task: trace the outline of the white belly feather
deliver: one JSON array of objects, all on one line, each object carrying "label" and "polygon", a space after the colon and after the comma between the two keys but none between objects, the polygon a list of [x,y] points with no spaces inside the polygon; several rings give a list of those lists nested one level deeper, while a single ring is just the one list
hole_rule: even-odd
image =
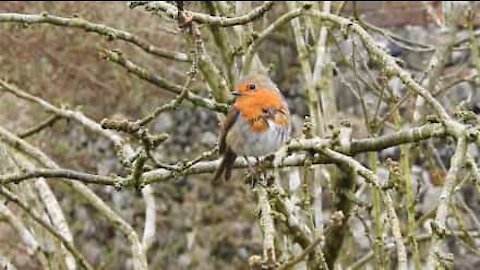
[{"label": "white belly feather", "polygon": [[268,119],[268,127],[266,131],[256,132],[252,131],[247,122],[240,117],[239,118],[229,131],[226,138],[227,143],[237,155],[244,156],[252,156],[257,157],[264,156],[277,151],[288,138],[291,129],[275,124],[272,120]]}]

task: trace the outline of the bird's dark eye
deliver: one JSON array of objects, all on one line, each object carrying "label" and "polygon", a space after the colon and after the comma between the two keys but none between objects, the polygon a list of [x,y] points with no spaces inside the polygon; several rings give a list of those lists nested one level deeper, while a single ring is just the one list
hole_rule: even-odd
[{"label": "bird's dark eye", "polygon": [[255,90],[256,89],[256,85],[254,84],[249,84],[248,87],[249,90]]}]

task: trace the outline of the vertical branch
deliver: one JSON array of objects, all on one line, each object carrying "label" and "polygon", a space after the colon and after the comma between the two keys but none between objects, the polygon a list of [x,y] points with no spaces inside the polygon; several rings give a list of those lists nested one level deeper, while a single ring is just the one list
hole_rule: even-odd
[{"label": "vertical branch", "polygon": [[406,198],[407,208],[406,206],[407,216],[407,234],[411,245],[411,249],[413,260],[415,265],[415,269],[421,269],[420,264],[420,257],[417,240],[416,239],[416,227],[417,227],[415,219],[415,198],[413,192],[411,172],[410,164],[409,151],[409,147],[406,145],[402,145],[400,148],[401,154],[400,163],[402,174],[405,180]]},{"label": "vertical branch", "polygon": [[[341,175],[337,178],[333,187],[333,192],[336,196],[333,208],[334,210],[342,213],[344,217],[342,222],[337,226],[333,226],[327,236],[323,249],[326,261],[329,269],[334,269],[334,265],[341,251],[342,245],[348,229],[348,221],[352,210],[353,204],[351,200],[347,198],[347,194],[353,192],[356,180],[356,173],[346,166],[342,166],[340,172]],[[339,137],[340,145],[345,146],[350,144],[352,131],[350,125],[345,123],[343,127],[341,127]]]},{"label": "vertical branch", "polygon": [[[327,50],[327,39],[328,29],[322,24],[318,38],[316,52],[316,59],[313,72],[310,83],[314,86],[312,93],[308,94],[311,96],[319,97],[317,105],[312,104],[311,108],[315,108],[319,109],[321,103],[326,106],[327,99],[324,95],[324,93],[332,90],[330,83],[331,78],[330,76],[328,62],[329,58]],[[316,230],[315,237],[319,237],[323,232],[323,223],[322,190],[322,177],[320,177],[320,170],[326,170],[321,166],[313,171],[314,179],[314,208],[314,218]],[[322,137],[328,123],[324,121],[326,107],[322,106],[323,111],[314,116],[317,126],[314,134]],[[323,12],[329,14],[331,7],[331,1],[325,1],[323,4]],[[315,30],[315,26],[313,24],[314,18],[308,17],[307,24],[310,24],[311,31]],[[336,100],[328,98],[328,102],[334,104]],[[333,117],[333,113],[328,116]],[[310,111],[311,113],[315,113],[314,111]],[[327,118],[332,120],[334,118]]]},{"label": "vertical branch", "polygon": [[392,199],[389,193],[389,191],[385,191],[384,198],[385,203],[392,229],[392,233],[394,238],[396,247],[398,264],[398,270],[408,270],[407,262],[408,264],[407,258],[407,254],[405,246],[403,242],[403,238],[400,227],[400,223],[397,215],[396,214],[394,204]]},{"label": "vertical branch", "polygon": [[274,243],[275,237],[275,229],[272,215],[272,211],[267,192],[264,187],[258,186],[256,191],[258,198],[258,204],[260,207],[261,214],[260,221],[260,225],[262,229],[264,235],[263,248],[263,258],[266,264],[267,269],[274,269],[276,266],[275,247]]},{"label": "vertical branch", "polygon": [[[462,3],[458,4],[452,3],[456,1],[444,1],[442,3],[442,10],[444,17],[444,27],[446,31],[445,34],[444,41],[440,41],[440,44],[432,57],[427,68],[427,77],[423,86],[431,93],[434,91],[448,59],[452,49],[452,47],[456,39],[456,20],[464,7]],[[425,102],[424,98],[418,95],[415,103],[414,122],[416,123],[420,122],[421,110]],[[463,1],[457,1],[455,2],[465,2]]]},{"label": "vertical branch", "polygon": [[[323,135],[323,130],[321,127],[322,120],[322,115],[320,109],[318,96],[315,90],[315,86],[312,74],[313,74],[311,66],[309,62],[309,57],[308,52],[307,45],[303,36],[300,18],[296,18],[290,21],[294,33],[297,49],[299,56],[299,60],[304,78],[306,86],[307,93],[307,101],[309,109],[310,118],[312,122],[312,128],[313,134]],[[291,12],[297,8],[297,2],[286,2],[287,7]]]},{"label": "vertical branch", "polygon": [[333,227],[331,231],[326,236],[325,244],[323,248],[323,251],[325,255],[325,259],[329,269],[335,269],[335,263],[338,257],[342,252],[343,240],[348,234],[348,222],[351,212],[353,206],[352,201],[347,198],[347,194],[353,190],[355,185],[356,175],[355,171],[345,166],[341,166],[342,172],[345,176],[343,177],[338,177],[334,192],[337,194],[338,198],[335,200],[334,209],[344,214],[344,221],[338,226]]},{"label": "vertical branch", "polygon": [[143,252],[146,254],[153,243],[155,238],[156,230],[156,204],[151,185],[146,185],[142,190],[142,196],[145,202],[145,222],[143,235],[142,240]]},{"label": "vertical branch", "polygon": [[[312,243],[311,238],[313,234],[311,230],[307,225],[302,218],[298,207],[295,202],[290,199],[280,185],[276,185],[275,189],[272,193],[277,195],[275,198],[275,210],[283,215],[286,219],[282,219],[286,228],[286,235],[292,238],[292,240],[301,246],[305,251]],[[317,247],[313,247],[314,251],[309,254],[308,268],[313,269],[328,269],[327,262],[325,261],[325,257],[321,248]],[[316,239],[323,239],[323,237]]]},{"label": "vertical branch", "polygon": [[475,13],[472,9],[474,8],[472,6],[469,10],[469,13],[467,19],[467,25],[469,32],[470,44],[471,58],[472,63],[476,69],[477,75],[480,75],[480,56],[478,43],[474,32],[474,23]]},{"label": "vertical branch", "polygon": [[[218,50],[222,58],[222,63],[226,74],[228,78],[229,85],[231,86],[235,81],[233,67],[234,69],[232,51],[230,44],[229,32],[223,28],[219,26],[215,25],[210,25],[208,26]],[[222,15],[218,7],[219,3],[216,1],[201,1],[202,5],[208,10],[210,14],[215,15]]]},{"label": "vertical branch", "polygon": [[[455,34],[452,30],[452,32],[447,33],[447,40],[442,43],[437,49],[431,59],[427,67],[427,77],[422,85],[424,87],[431,93],[435,90],[435,87],[438,82],[446,62],[451,51],[452,46],[455,40]],[[425,103],[425,99],[421,96],[417,94],[417,98],[415,102],[415,110],[413,116],[413,123],[420,123],[423,109]]]},{"label": "vertical branch", "polygon": [[476,188],[478,193],[480,194],[480,172],[474,158],[469,154],[467,154],[467,162],[466,164],[470,170],[472,174],[473,178],[473,182]]},{"label": "vertical branch", "polygon": [[[418,244],[416,238],[415,203],[415,198],[413,193],[411,172],[410,157],[411,146],[404,144],[400,146],[400,159],[401,173],[405,182],[406,201],[407,205],[406,209],[407,213],[407,235],[409,240],[411,244],[411,251],[415,267],[417,270],[421,268],[420,261],[420,257],[419,253]],[[394,111],[394,121],[397,129],[401,129],[400,115],[398,109]]]},{"label": "vertical branch", "polygon": [[[39,178],[34,184],[38,192],[48,214],[51,219],[53,225],[65,239],[67,241],[73,245],[73,237],[62,210],[55,196],[44,178]],[[62,248],[65,257],[65,261],[68,269],[76,269],[75,259],[69,254],[65,248]]]},{"label": "vertical branch", "polygon": [[[316,67],[320,70],[315,74],[313,74],[311,66],[309,62],[309,58],[306,41],[304,39],[301,27],[301,22],[299,18],[296,18],[290,21],[294,34],[301,67],[307,91],[306,95],[308,105],[311,124],[311,135],[317,135],[321,136],[324,134],[322,126],[323,121],[319,103],[319,99],[315,89],[316,85],[313,76],[315,75],[320,76],[321,66]],[[321,201],[321,191],[322,193],[321,185],[320,168],[314,168],[312,172],[313,179],[307,182],[313,183],[314,187],[314,207],[313,211],[314,221],[314,225],[316,230],[315,235],[317,237],[323,233],[323,224],[322,214],[323,216]],[[294,11],[297,7],[297,2],[285,2],[289,11]],[[321,43],[317,46],[324,47],[325,43]],[[329,4],[326,5],[329,9]],[[317,49],[320,51],[323,49]]]},{"label": "vertical branch", "polygon": [[[333,87],[331,87],[332,73],[332,68],[330,64],[329,50],[327,45],[328,29],[326,26],[322,25],[320,31],[316,49],[316,58],[312,78],[319,96],[323,115],[322,115],[324,119],[330,119],[331,121],[335,121],[336,107],[335,95]],[[331,1],[323,1],[323,13],[328,14],[331,12]],[[325,130],[325,126],[329,123],[322,121],[323,126],[322,130]]]},{"label": "vertical branch", "polygon": [[436,269],[438,263],[442,263],[443,258],[442,249],[442,241],[445,236],[446,223],[448,212],[448,208],[456,182],[458,173],[465,162],[468,144],[465,136],[462,136],[458,139],[456,151],[451,160],[451,166],[446,176],[443,188],[440,195],[435,220],[432,225],[432,237],[431,244],[428,256],[428,269]]},{"label": "vertical branch", "polygon": [[[267,72],[267,71],[257,53],[255,53],[251,62],[243,56],[243,64],[241,72],[243,77],[244,76],[261,73],[263,74]],[[242,26],[238,25],[233,27],[237,34],[238,38],[241,42],[240,44],[249,44],[251,39],[253,38],[253,25],[246,25]],[[242,13],[246,13],[246,11],[250,9],[251,1],[235,1],[237,15]]]},{"label": "vertical branch", "polygon": [[[372,189],[373,195],[373,213],[374,235],[375,233],[374,242],[374,257],[376,265],[381,268],[386,268],[386,264],[384,251],[383,230],[383,223],[381,220],[382,209],[381,202],[381,197],[380,190],[376,188]],[[377,153],[371,152],[368,153],[370,166],[372,168],[372,172],[375,173],[377,172],[377,167],[378,157]]]},{"label": "vertical branch", "polygon": [[407,264],[406,251],[401,232],[400,227],[400,223],[396,214],[392,198],[388,192],[382,193],[381,188],[377,175],[372,171],[368,169],[351,157],[341,154],[329,149],[322,149],[322,152],[336,162],[337,164],[341,164],[347,166],[365,178],[373,188],[379,195],[385,204],[389,217],[388,219],[392,228],[393,235],[395,240],[395,245],[397,250],[398,264],[398,268],[403,270],[407,270]]},{"label": "vertical branch", "polygon": [[197,61],[198,67],[212,94],[216,101],[225,102],[228,100],[229,92],[229,87],[227,82],[213,61],[213,60],[206,50],[201,31],[193,20],[190,14],[183,11],[183,8],[177,7],[178,14],[177,17],[180,27],[186,29],[185,38],[189,44],[194,47],[197,55]]}]

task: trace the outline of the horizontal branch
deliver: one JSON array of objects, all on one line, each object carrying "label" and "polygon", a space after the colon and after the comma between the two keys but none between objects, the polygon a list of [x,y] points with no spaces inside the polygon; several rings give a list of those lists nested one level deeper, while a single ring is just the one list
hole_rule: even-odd
[{"label": "horizontal branch", "polygon": [[161,49],[152,45],[138,37],[128,32],[120,30],[100,24],[93,23],[81,18],[68,18],[56,16],[45,13],[39,15],[31,14],[5,13],[0,13],[0,22],[11,22],[29,24],[49,24],[59,26],[83,29],[88,32],[94,32],[103,35],[112,40],[119,39],[128,42],[137,46],[146,52],[157,56],[183,62],[189,62],[190,60],[188,54],[180,52],[175,52]]},{"label": "horizontal branch", "polygon": [[315,138],[300,140],[292,140],[287,146],[290,151],[309,150],[313,150],[317,151],[327,147],[331,148],[336,151],[348,155],[353,156],[360,153],[380,151],[393,147],[408,143],[414,143],[434,137],[443,137],[447,136],[447,132],[444,126],[438,123],[430,123],[422,126],[373,138],[359,139],[352,140],[350,143],[340,146],[332,145],[334,141],[326,139]]},{"label": "horizontal branch", "polygon": [[0,175],[0,185],[5,185],[11,183],[18,183],[24,180],[42,177],[47,178],[63,178],[75,180],[78,180],[84,183],[89,184],[114,185],[118,182],[115,178],[111,177],[91,174],[80,172],[64,169],[36,169],[30,170],[21,173],[7,174]]},{"label": "horizontal branch", "polygon": [[[331,147],[334,150],[347,155],[355,155],[363,152],[378,151],[403,144],[417,142],[433,137],[438,137],[447,136],[442,124],[427,124],[427,125],[409,130],[386,135],[375,138],[368,139],[354,140],[348,145],[337,147],[333,144],[331,140],[315,138],[311,139],[293,140],[287,145],[289,152],[309,150],[319,151],[322,149]],[[144,174],[144,183],[147,184],[162,181],[173,178],[179,175],[186,175],[208,173],[214,172],[221,162],[219,160],[212,161],[200,162],[189,168],[180,172],[172,171],[161,169],[151,171]],[[304,166],[309,157],[303,154],[296,153],[285,158],[277,164],[267,161],[264,164],[265,168],[300,166]],[[323,156],[317,156],[312,160],[312,164],[321,164],[330,163],[333,161]],[[244,168],[248,166],[246,162],[242,159],[237,159],[233,168]]]},{"label": "horizontal branch", "polygon": [[[352,156],[361,153],[373,151],[380,151],[392,147],[407,143],[412,143],[435,137],[447,136],[442,124],[427,124],[420,127],[405,131],[398,132],[374,138],[354,140],[351,143],[340,146],[333,144],[331,140],[315,138],[311,139],[293,140],[286,146],[289,152],[313,151],[320,152],[324,149],[330,148],[340,153]],[[0,175],[0,184],[13,183],[39,177],[52,178],[57,178],[62,177],[68,179],[78,180],[86,183],[108,185],[121,185],[125,187],[132,186],[133,182],[129,179],[118,177],[95,175],[63,169],[48,170],[44,169],[25,172],[21,174]],[[196,162],[179,170],[177,169],[158,169],[143,173],[142,180],[143,184],[149,184],[164,181],[175,178],[181,175],[189,175],[209,173],[215,172],[220,163],[220,160]],[[299,153],[293,153],[276,164],[272,161],[265,161],[264,168],[303,166],[308,162],[313,162],[310,164],[319,164],[332,163],[332,160],[322,155],[314,157],[312,161],[310,156]],[[233,168],[246,168],[249,166],[244,159],[237,159]]]},{"label": "horizontal branch", "polygon": [[354,155],[360,153],[374,151],[379,151],[387,149],[391,147],[400,145],[402,144],[418,142],[434,137],[445,137],[447,133],[445,127],[441,124],[436,123],[432,124],[427,124],[423,126],[381,136],[380,137],[355,140],[351,142],[350,147],[346,152],[350,155]]},{"label": "horizontal branch", "polygon": [[[260,6],[255,8],[247,14],[241,16],[235,17],[214,16],[206,14],[194,12],[188,12],[191,16],[193,21],[203,24],[214,25],[225,27],[247,24],[259,18],[269,10],[273,7],[274,1],[266,1]],[[166,13],[169,17],[174,19],[178,19],[179,12],[177,7],[168,3],[165,1],[132,1],[130,4],[130,8],[135,8],[135,7],[144,5],[147,11],[161,11]]]},{"label": "horizontal branch", "polygon": [[[174,171],[169,171],[164,169],[160,169],[154,170],[147,172],[143,175],[143,183],[148,184],[168,180],[177,177],[181,175],[190,175],[197,174],[210,173],[214,172],[218,168],[220,164],[220,160],[200,162],[192,166],[188,169],[180,172]],[[284,159],[278,166],[279,167],[304,166],[307,159],[306,155],[300,154],[294,154]],[[249,166],[244,159],[237,159],[234,164],[234,168],[246,168]],[[318,157],[313,163],[318,164],[327,162],[327,160],[323,158]],[[265,162],[265,168],[274,168],[272,162]],[[124,184],[129,185],[134,184],[128,181]],[[254,160],[249,160],[251,164]]]}]

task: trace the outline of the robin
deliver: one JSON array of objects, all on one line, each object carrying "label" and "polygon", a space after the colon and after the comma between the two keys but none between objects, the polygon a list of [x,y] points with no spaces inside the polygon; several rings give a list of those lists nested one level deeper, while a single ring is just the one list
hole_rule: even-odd
[{"label": "robin", "polygon": [[268,76],[262,75],[255,75],[246,77],[236,84],[232,93],[235,97],[234,102],[221,126],[219,141],[219,150],[223,157],[220,166],[216,172],[213,181],[217,181],[223,174],[226,181],[230,179],[233,166],[237,156],[260,158],[276,151],[288,140],[291,130],[291,119],[289,110],[286,102],[280,91],[273,81]]}]

